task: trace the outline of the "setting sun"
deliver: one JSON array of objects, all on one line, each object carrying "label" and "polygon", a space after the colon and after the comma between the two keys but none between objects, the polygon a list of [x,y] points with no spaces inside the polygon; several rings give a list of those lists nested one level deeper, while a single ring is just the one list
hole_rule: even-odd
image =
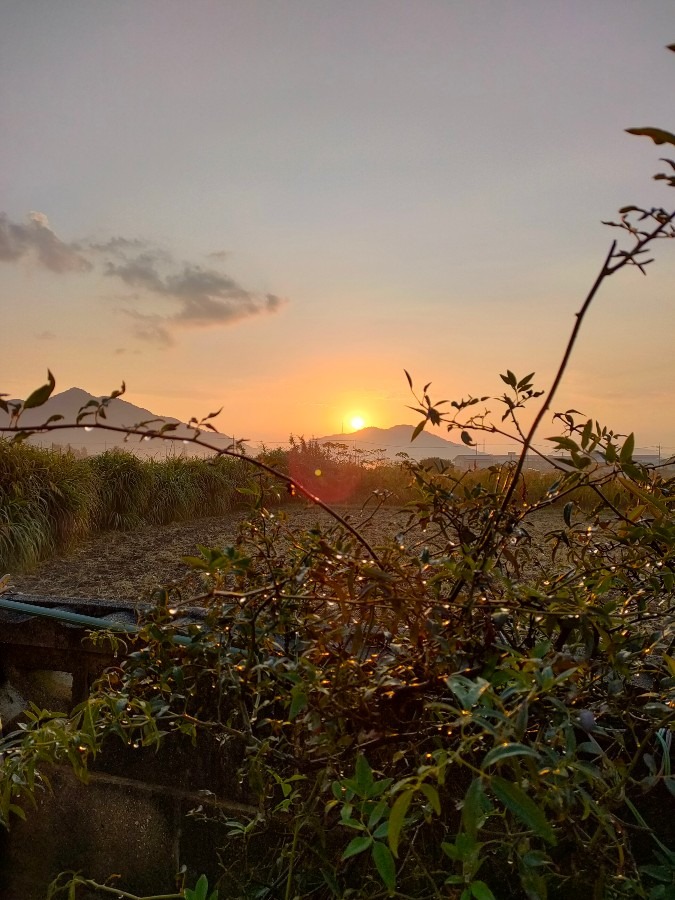
[{"label": "setting sun", "polygon": [[360,416],[353,416],[350,420],[350,424],[352,429],[359,430],[363,428],[365,424],[364,418]]}]

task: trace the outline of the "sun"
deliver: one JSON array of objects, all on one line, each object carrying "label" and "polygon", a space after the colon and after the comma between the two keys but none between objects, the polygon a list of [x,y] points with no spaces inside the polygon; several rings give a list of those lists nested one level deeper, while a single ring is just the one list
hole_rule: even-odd
[{"label": "sun", "polygon": [[358,415],[351,417],[350,422],[351,428],[354,430],[359,430],[363,428],[365,424],[365,421],[363,417]]}]

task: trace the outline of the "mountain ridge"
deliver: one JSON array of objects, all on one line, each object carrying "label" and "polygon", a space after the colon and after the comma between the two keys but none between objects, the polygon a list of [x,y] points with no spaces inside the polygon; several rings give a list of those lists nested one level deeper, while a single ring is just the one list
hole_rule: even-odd
[{"label": "mountain ridge", "polygon": [[415,426],[402,424],[385,429],[369,426],[354,432],[336,434],[315,438],[320,443],[342,443],[352,446],[356,449],[375,451],[382,450],[385,456],[394,459],[398,453],[404,452],[417,461],[434,456],[451,460],[457,455],[472,452],[466,445],[448,440],[424,429],[414,442],[410,442]]},{"label": "mountain ridge", "polygon": [[[207,455],[211,452],[191,444],[188,450],[182,440],[190,438],[194,432],[187,424],[173,417],[163,416],[118,397],[110,401],[106,408],[105,423],[118,428],[131,428],[142,422],[150,420],[156,421],[159,428],[163,422],[179,426],[171,434],[181,440],[167,441],[161,438],[146,439],[132,436],[125,442],[123,433],[111,431],[87,430],[83,428],[62,428],[41,434],[32,435],[27,442],[37,446],[67,445],[77,450],[83,449],[92,454],[115,448],[129,451],[143,457],[165,454],[173,448],[189,455]],[[62,415],[64,424],[73,423],[82,407],[93,400],[100,401],[104,395],[96,396],[79,387],[74,386],[51,396],[42,406],[27,410],[21,415],[20,424],[30,427],[36,427],[44,423],[51,415]],[[219,449],[229,449],[234,439],[226,433],[204,432],[205,439]],[[8,423],[9,416],[0,409],[0,426]]]},{"label": "mountain ridge", "polygon": [[[394,460],[399,453],[405,453],[411,458],[418,461],[433,456],[451,460],[458,455],[472,452],[464,444],[451,441],[424,429],[412,443],[414,425],[400,424],[385,428],[368,426],[354,432],[333,434],[315,438],[320,443],[341,443],[366,452],[381,451],[380,456]],[[87,431],[83,428],[61,428],[50,432],[31,436],[28,443],[40,446],[64,445],[93,454],[115,448],[124,449],[143,457],[162,455],[178,450],[182,453],[205,455],[210,452],[193,445],[187,448],[180,440],[168,443],[160,438],[143,439],[132,436],[125,442],[123,434],[110,431]],[[62,415],[64,424],[74,422],[82,407],[93,400],[100,402],[102,395],[94,395],[79,387],[74,386],[51,396],[43,406],[25,411],[20,420],[26,427],[36,427],[44,423],[51,415]],[[177,425],[177,430],[171,433],[179,439],[189,438],[193,433],[187,424],[174,417],[163,416],[119,397],[110,401],[106,409],[106,424],[119,428],[129,428],[148,420]],[[228,449],[232,444],[233,438],[225,433],[204,432],[207,441],[220,449]],[[0,426],[8,422],[8,416],[0,410]],[[248,445],[245,452],[254,456],[257,451]]]}]

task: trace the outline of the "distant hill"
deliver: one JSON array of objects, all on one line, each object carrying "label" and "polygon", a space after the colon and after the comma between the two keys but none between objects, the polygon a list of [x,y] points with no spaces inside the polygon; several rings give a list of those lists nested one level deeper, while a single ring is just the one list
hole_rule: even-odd
[{"label": "distant hill", "polygon": [[451,460],[459,454],[473,453],[473,451],[463,444],[447,440],[438,435],[425,430],[411,443],[414,425],[397,425],[386,429],[367,427],[355,432],[344,434],[337,434],[316,438],[320,443],[335,442],[366,451],[383,451],[382,455],[387,458],[395,459],[397,454],[401,452],[407,453],[412,459],[419,461],[425,458],[434,457]]},{"label": "distant hill", "polygon": [[[89,431],[82,428],[67,428],[42,434],[37,434],[28,439],[29,443],[39,446],[69,445],[76,450],[85,450],[89,454],[96,454],[115,447],[127,450],[143,457],[152,456],[164,457],[168,453],[195,455],[209,455],[205,451],[194,445],[152,438],[147,440],[131,436],[125,444],[123,434],[95,429]],[[92,400],[101,399],[76,386],[63,392],[53,395],[43,406],[28,410],[21,416],[20,425],[34,427],[44,423],[51,415],[62,415],[64,424],[74,422],[80,409]],[[160,416],[153,412],[135,405],[121,398],[117,398],[111,401],[106,411],[106,423],[113,426],[127,428],[149,420],[162,420],[144,427],[158,430],[164,422],[179,425],[174,434],[182,438],[190,437],[193,432],[189,431],[187,425],[172,417]],[[204,432],[205,440],[221,449],[228,449],[232,444],[232,436]],[[8,424],[8,416],[0,409],[0,426]]]}]

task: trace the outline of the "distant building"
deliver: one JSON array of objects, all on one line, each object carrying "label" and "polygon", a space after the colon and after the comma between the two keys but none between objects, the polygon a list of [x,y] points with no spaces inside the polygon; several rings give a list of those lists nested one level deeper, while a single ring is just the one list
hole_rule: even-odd
[{"label": "distant building", "polygon": [[[516,464],[519,454],[514,451],[506,454],[463,454],[456,456],[453,460],[453,465],[461,471],[469,471],[512,463]],[[525,468],[547,470],[551,467],[551,463],[535,454],[528,454],[525,464]]]},{"label": "distant building", "polygon": [[[506,454],[464,454],[456,456],[453,460],[453,465],[461,471],[469,471],[488,468],[516,462],[519,457],[518,452],[511,452]],[[525,459],[524,469],[546,472],[555,466],[570,467],[570,456],[555,455],[541,456],[530,452]],[[662,465],[660,457],[655,454],[638,454],[633,455],[634,462],[647,466],[657,466]],[[603,465],[605,460],[597,452],[595,456],[598,464]]]}]

